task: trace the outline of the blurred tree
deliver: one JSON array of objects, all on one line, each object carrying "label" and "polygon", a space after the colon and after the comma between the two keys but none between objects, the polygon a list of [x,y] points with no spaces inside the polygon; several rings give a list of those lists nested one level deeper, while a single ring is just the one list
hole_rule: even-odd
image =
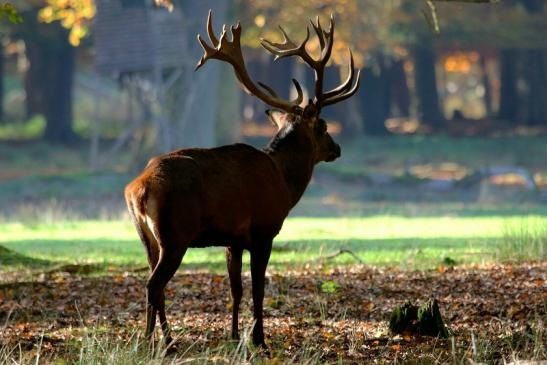
[{"label": "blurred tree", "polygon": [[417,103],[417,112],[420,122],[434,128],[441,128],[444,122],[444,118],[441,112],[437,86],[436,71],[435,67],[436,63],[436,55],[429,37],[425,37],[413,47],[414,63],[415,88]]},{"label": "blurred tree", "polygon": [[69,31],[57,23],[43,23],[38,20],[38,8],[32,8],[21,12],[25,23],[17,27],[17,34],[25,41],[26,53],[29,63],[29,68],[25,78],[25,89],[27,96],[27,112],[28,116],[38,113],[42,113],[46,120],[46,127],[44,137],[48,141],[56,143],[71,143],[77,138],[72,129],[73,115],[72,111],[73,95],[73,80],[75,61],[75,51],[68,41]]},{"label": "blurred tree", "polygon": [[4,71],[5,55],[3,39],[0,36],[0,124],[4,119]]},{"label": "blurred tree", "polygon": [[3,2],[0,6],[0,21],[5,20],[3,19],[7,18],[8,22],[13,24],[17,24],[22,22],[22,18],[19,13],[17,9],[12,3],[8,2]]},{"label": "blurred tree", "polygon": [[[542,0],[508,0],[494,6],[480,5],[463,6],[455,4],[444,4],[438,8],[445,21],[438,39],[444,45],[453,45],[462,49],[484,49],[498,55],[500,90],[497,117],[515,123],[535,124],[545,122],[545,103],[539,100],[546,100],[545,59],[547,24],[545,20],[545,7],[547,3]],[[518,83],[524,87],[517,87]]]},{"label": "blurred tree", "polygon": [[498,118],[516,123],[517,115],[518,100],[517,85],[517,69],[516,65],[517,63],[518,51],[514,49],[501,49],[499,58],[500,66],[500,104],[498,114]]},{"label": "blurred tree", "polygon": [[390,92],[390,97],[392,101],[393,105],[396,109],[397,116],[402,117],[410,117],[410,92],[408,87],[404,65],[404,60],[400,59],[394,59],[389,66],[388,73],[388,80]]},{"label": "blurred tree", "polygon": [[382,54],[378,54],[374,64],[368,64],[363,68],[362,75],[362,81],[363,89],[360,94],[361,100],[362,113],[364,121],[364,129],[367,134],[374,135],[385,135],[389,133],[385,125],[385,121],[389,115],[390,103],[390,97],[389,82],[387,78],[387,68],[386,61]]},{"label": "blurred tree", "polygon": [[[547,64],[546,51],[543,49],[536,48],[534,49],[525,49],[523,56],[523,60],[525,64],[523,75],[527,85],[527,90],[525,106],[525,123],[529,125],[538,125],[542,124],[547,125],[547,76],[546,72]],[[528,13],[533,14],[541,14],[544,18],[545,14],[546,4],[544,0],[521,0]]]},{"label": "blurred tree", "polygon": [[[336,1],[332,0],[322,1],[317,0],[304,2],[257,0],[242,9],[245,18],[254,19],[254,23],[244,29],[244,44],[251,47],[258,47],[260,36],[275,41],[281,40],[276,25],[282,25],[296,42],[304,38],[306,26],[310,26],[309,20],[319,16],[323,26],[328,27],[328,18],[332,13],[335,17],[335,42],[332,57],[332,65],[326,70],[325,79],[326,89],[339,84],[345,76],[347,64],[349,60],[348,47],[353,50],[356,66],[363,69],[361,90],[343,105],[326,108],[323,114],[325,118],[342,122],[344,135],[355,135],[355,132],[364,130],[368,133],[383,134],[387,132],[384,122],[389,113],[390,97],[389,87],[384,84],[388,81],[387,71],[392,59],[391,49],[383,42],[387,25],[393,12],[397,10],[400,0],[389,2],[380,2],[372,0],[359,1],[353,0]],[[291,70],[281,68],[277,65],[269,70],[275,79],[282,80],[285,85],[290,85]],[[307,90],[313,94],[313,81],[312,72],[306,70],[298,75]],[[308,50],[317,56],[319,49],[319,42],[312,36],[308,45]],[[382,92],[377,92],[378,87],[382,87]],[[301,60],[292,60],[299,64]],[[292,70],[300,70],[297,66]]]},{"label": "blurred tree", "polygon": [[[0,124],[4,119],[4,83],[5,51],[4,47],[5,43],[4,34],[6,30],[6,24],[0,24],[0,26],[4,29],[0,29]],[[21,23],[22,19],[19,13],[16,8],[10,2],[5,2],[0,5],[0,21],[4,21],[4,19],[7,19],[7,22],[13,24],[17,24]]]},{"label": "blurred tree", "polygon": [[88,35],[90,23],[96,13],[95,0],[46,0],[45,6],[40,10],[38,15],[41,22],[50,23],[58,20],[62,26],[70,31],[68,37],[70,43],[74,46],[78,46],[83,38]]}]

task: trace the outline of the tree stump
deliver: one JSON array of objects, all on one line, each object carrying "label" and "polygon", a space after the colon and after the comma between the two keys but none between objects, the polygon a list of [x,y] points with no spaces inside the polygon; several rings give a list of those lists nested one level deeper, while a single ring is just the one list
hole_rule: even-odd
[{"label": "tree stump", "polygon": [[398,334],[418,334],[424,336],[430,336],[448,338],[449,334],[441,316],[437,300],[433,298],[420,307],[415,306],[409,300],[401,306],[396,307],[391,314],[389,326],[391,333]]}]

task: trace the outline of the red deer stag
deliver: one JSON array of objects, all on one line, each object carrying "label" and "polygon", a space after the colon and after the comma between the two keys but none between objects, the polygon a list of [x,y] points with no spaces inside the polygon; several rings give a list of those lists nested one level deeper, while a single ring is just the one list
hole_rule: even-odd
[{"label": "red deer stag", "polygon": [[301,109],[303,94],[298,82],[293,80],[298,96],[291,101],[281,99],[271,88],[259,82],[257,86],[246,71],[240,44],[241,25],[231,26],[232,40],[229,40],[225,27],[219,39],[214,35],[209,12],[207,30],[212,47],[197,35],[205,53],[195,69],[199,68],[211,58],[230,63],[244,90],[276,109],[267,111],[269,118],[280,129],[265,149],[260,150],[245,144],[236,144],[207,149],[190,148],[174,151],[151,159],[142,173],[125,188],[125,197],[130,215],[146,250],[151,271],[147,285],[146,336],[152,336],[157,312],[166,342],[171,342],[165,311],[164,288],[177,270],[186,251],[189,247],[225,246],[227,263],[233,301],[232,338],[238,339],[238,312],[242,294],[241,270],[243,249],[250,251],[255,325],[253,329],[253,343],[264,346],[263,321],[263,305],[265,273],[273,242],[290,210],[300,199],[310,180],[314,165],[322,161],[332,161],[340,156],[341,150],[328,133],[326,123],[319,115],[322,108],[341,101],[353,95],[359,87],[359,72],[355,78],[353,59],[350,52],[349,75],[344,83],[329,91],[323,92],[324,71],[333,47],[334,26],[332,18],[329,31],[323,30],[318,20],[312,24],[319,41],[321,54],[317,61],[305,49],[310,32],[301,44],[295,44],[282,29],[284,43],[278,43],[262,40],[262,46],[278,58],[298,56],[315,71],[315,98]]}]

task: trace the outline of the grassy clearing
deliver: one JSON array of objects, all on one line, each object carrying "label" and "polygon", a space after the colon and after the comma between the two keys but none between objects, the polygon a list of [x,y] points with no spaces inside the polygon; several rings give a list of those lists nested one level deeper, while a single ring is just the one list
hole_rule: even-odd
[{"label": "grassy clearing", "polygon": [[[496,253],[503,252],[512,257],[515,250],[526,259],[545,259],[547,216],[518,217],[510,216],[468,217],[425,217],[371,216],[348,218],[303,218],[295,217],[287,219],[281,233],[276,239],[270,265],[274,268],[299,267],[314,263],[343,264],[356,263],[356,259],[350,255],[342,255],[324,260],[342,248],[350,250],[363,262],[374,265],[388,265],[406,268],[431,268],[440,264],[448,257],[459,263],[480,263],[497,259]],[[6,269],[15,270],[30,266],[35,267],[65,264],[93,264],[103,266],[139,267],[147,265],[145,255],[132,225],[127,221],[67,221],[27,225],[19,223],[7,223],[0,225],[0,244],[18,255],[9,259],[4,255],[3,262]],[[182,269],[224,270],[224,253],[221,247],[190,249],[184,259]],[[526,227],[525,234],[510,227]],[[506,232],[519,232],[516,236]]]},{"label": "grassy clearing", "polygon": [[532,220],[530,221],[517,223],[515,222],[504,227],[504,233],[502,241],[499,247],[498,255],[503,260],[547,260],[547,225],[541,220]]}]

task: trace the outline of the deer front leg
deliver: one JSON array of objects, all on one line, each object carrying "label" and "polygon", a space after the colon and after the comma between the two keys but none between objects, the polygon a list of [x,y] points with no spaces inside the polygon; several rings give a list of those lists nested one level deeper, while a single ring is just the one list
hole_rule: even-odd
[{"label": "deer front leg", "polygon": [[231,333],[232,339],[237,340],[239,339],[238,326],[238,313],[243,291],[241,278],[242,256],[242,249],[226,247],[226,258],[231,288],[231,293],[233,302],[232,311],[232,326]]},{"label": "deer front leg", "polygon": [[272,238],[258,242],[253,242],[254,247],[251,251],[251,264],[252,286],[254,313],[255,324],[253,330],[253,344],[265,347],[263,328],[263,304],[266,268],[270,257],[272,245]]}]

